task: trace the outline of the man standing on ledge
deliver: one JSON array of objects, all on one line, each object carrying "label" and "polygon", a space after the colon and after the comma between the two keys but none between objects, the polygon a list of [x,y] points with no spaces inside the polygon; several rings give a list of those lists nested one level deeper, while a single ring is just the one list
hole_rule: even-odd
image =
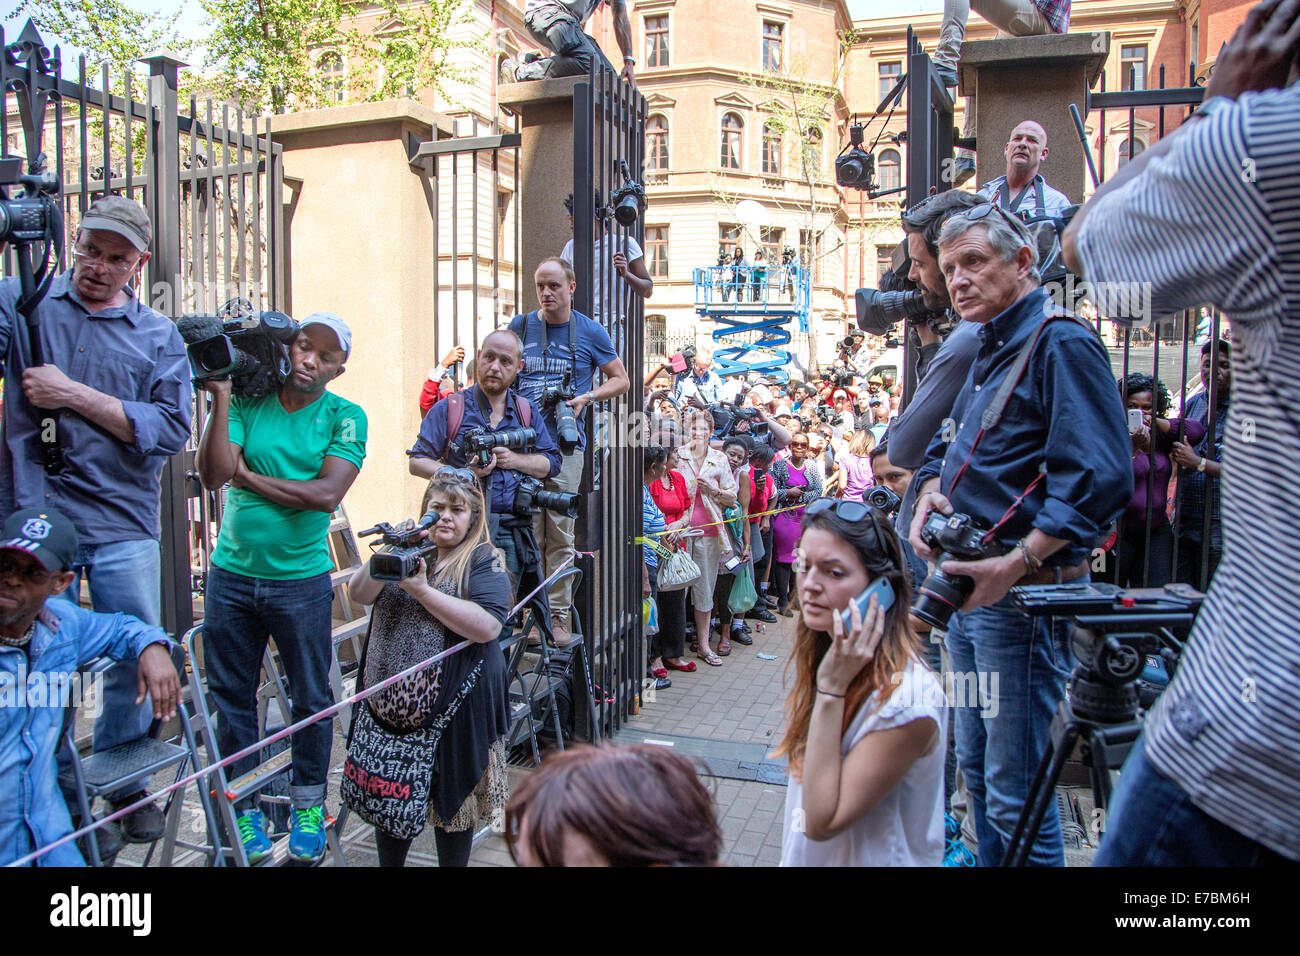
[{"label": "man standing on ledge", "polygon": [[1066,195],[1048,185],[1041,174],[1041,165],[1049,154],[1046,131],[1036,122],[1027,119],[1014,128],[1004,150],[1007,162],[1005,175],[992,180],[978,190],[979,194],[998,204],[1002,208],[1023,218],[1041,219],[1046,216],[1060,217],[1072,204]]},{"label": "man standing on ledge", "polygon": [[[529,53],[522,62],[512,57],[504,59],[501,65],[502,82],[517,82],[559,77],[589,74],[594,60],[612,72],[616,72],[594,39],[584,32],[583,26],[604,0],[528,0],[524,23],[538,44],[554,52],[553,56],[543,58]],[[623,56],[622,77],[635,87],[634,69],[636,62],[632,54],[632,33],[625,0],[608,0],[612,8],[615,37]]]}]

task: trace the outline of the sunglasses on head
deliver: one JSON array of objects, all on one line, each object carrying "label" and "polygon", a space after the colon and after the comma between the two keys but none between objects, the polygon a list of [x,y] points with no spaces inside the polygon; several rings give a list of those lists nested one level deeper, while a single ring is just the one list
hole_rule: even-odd
[{"label": "sunglasses on head", "polygon": [[959,214],[968,221],[979,222],[995,212],[1000,215],[1012,228],[1017,235],[1023,237],[1026,231],[1023,221],[1007,212],[995,203],[987,202],[972,207]]},{"label": "sunglasses on head", "polygon": [[465,468],[454,467],[450,466],[445,466],[435,473],[435,478],[460,483],[470,484],[476,486],[478,485],[478,479],[472,472]]},{"label": "sunglasses on head", "polygon": [[877,547],[880,553],[886,555],[890,554],[877,509],[865,502],[827,497],[819,497],[812,502],[805,508],[805,515],[809,516],[830,513],[848,523],[856,524],[866,520],[870,520],[877,542]]}]

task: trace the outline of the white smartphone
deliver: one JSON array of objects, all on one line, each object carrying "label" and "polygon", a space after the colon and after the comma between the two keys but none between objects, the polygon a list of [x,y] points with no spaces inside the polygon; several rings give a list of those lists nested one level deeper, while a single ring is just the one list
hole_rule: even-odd
[{"label": "white smartphone", "polygon": [[1127,411],[1128,429],[1131,436],[1140,431],[1144,423],[1144,414],[1140,409],[1130,408]]}]

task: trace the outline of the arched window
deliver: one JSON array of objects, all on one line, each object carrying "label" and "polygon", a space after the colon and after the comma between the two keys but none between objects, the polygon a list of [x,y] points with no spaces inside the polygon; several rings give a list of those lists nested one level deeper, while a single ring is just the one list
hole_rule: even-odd
[{"label": "arched window", "polygon": [[901,157],[899,151],[892,149],[886,149],[879,154],[877,164],[878,181],[881,190],[895,189],[901,187]]},{"label": "arched window", "polygon": [[654,114],[649,117],[646,123],[646,128],[648,163],[648,171],[663,173],[668,171],[669,163],[668,122],[665,116],[658,114]]},{"label": "arched window", "polygon": [[1129,137],[1121,141],[1118,150],[1118,166],[1122,167],[1131,159],[1141,154],[1145,148],[1144,144],[1139,140],[1133,137]]},{"label": "arched window", "polygon": [[780,175],[782,171],[782,157],[781,153],[782,137],[780,125],[769,121],[763,125],[762,140],[762,172],[767,175]]},{"label": "arched window", "polygon": [[321,79],[323,97],[326,103],[344,103],[345,95],[344,64],[340,54],[331,52],[324,55],[317,61],[317,72]]},{"label": "arched window", "polygon": [[720,164],[722,169],[740,169],[742,165],[742,149],[744,122],[737,113],[727,112],[723,117],[721,127],[721,149]]},{"label": "arched window", "polygon": [[821,129],[816,126],[812,126],[807,129],[804,147],[807,173],[813,181],[820,179],[822,168],[822,155],[823,135]]},{"label": "arched window", "polygon": [[413,99],[417,94],[414,77],[417,56],[413,47],[406,40],[396,40],[385,46],[385,58],[387,62],[387,93],[391,95],[401,95]]}]

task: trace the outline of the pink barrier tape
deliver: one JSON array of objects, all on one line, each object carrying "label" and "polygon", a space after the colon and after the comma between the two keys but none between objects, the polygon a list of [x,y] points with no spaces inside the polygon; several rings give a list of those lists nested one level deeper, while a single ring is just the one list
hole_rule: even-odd
[{"label": "pink barrier tape", "polygon": [[[334,714],[356,702],[367,698],[412,675],[469,647],[473,642],[466,640],[387,679],[279,731],[215,763],[205,767],[161,789],[39,849],[6,865],[10,867],[25,866],[58,847],[75,840],[150,804],[167,793],[187,786],[225,767],[257,753],[262,749]],[[517,603],[507,615],[507,620],[518,612],[536,595],[551,585],[572,563],[574,559],[570,558]]]}]

